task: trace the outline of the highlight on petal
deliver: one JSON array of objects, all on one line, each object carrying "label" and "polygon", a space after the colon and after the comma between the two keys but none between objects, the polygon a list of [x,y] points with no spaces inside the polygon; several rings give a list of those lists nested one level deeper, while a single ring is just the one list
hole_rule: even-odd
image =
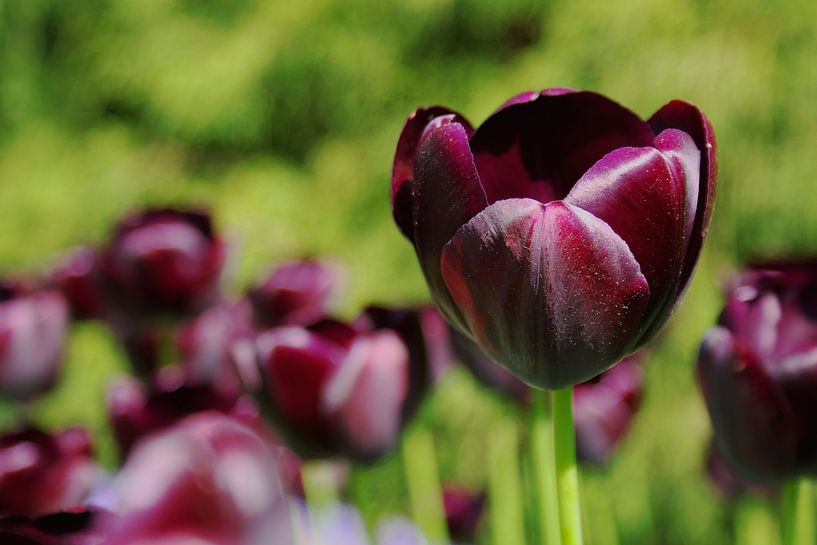
[{"label": "highlight on petal", "polygon": [[473,131],[467,120],[457,112],[441,106],[433,106],[416,110],[407,118],[398,141],[392,169],[391,190],[391,200],[393,216],[398,228],[409,240],[413,240],[413,226],[411,196],[416,156],[422,138],[428,131],[429,124],[444,117],[448,120],[457,122],[465,128],[469,136]]},{"label": "highlight on petal", "polygon": [[729,331],[721,327],[716,327],[708,333],[701,347],[697,368],[699,380],[712,422],[719,448],[729,465],[742,477],[758,482],[771,482],[785,479],[796,465],[798,433],[798,420],[782,390],[777,386],[754,354],[740,344]]},{"label": "highlight on petal", "polygon": [[573,92],[563,89],[545,90],[535,100],[524,102],[532,97],[527,93],[515,98],[485,121],[472,136],[471,144],[480,178],[490,204],[506,198],[529,197],[544,202],[561,199],[568,193],[575,182],[596,162],[609,152],[620,147],[650,145],[655,137],[649,125],[632,112],[607,98],[592,92]]},{"label": "highlight on petal", "polygon": [[460,227],[488,205],[471,153],[466,129],[458,123],[451,123],[437,127],[428,134],[421,144],[417,157],[415,172],[416,176],[412,190],[414,227],[414,242],[421,266],[428,283],[433,298],[447,318],[459,327],[465,327],[459,311],[449,295],[440,270],[440,258],[443,247]]},{"label": "highlight on petal", "polygon": [[603,157],[578,181],[566,198],[566,202],[584,209],[605,222],[624,240],[638,263],[649,285],[651,298],[642,327],[647,328],[655,317],[666,314],[663,310],[673,303],[685,251],[684,224],[685,189],[684,179],[679,177],[670,158],[651,147],[639,148],[619,148]]},{"label": "highlight on petal", "polygon": [[509,199],[491,205],[463,226],[445,247],[441,263],[446,285],[463,314],[474,337],[491,356],[523,380],[538,387],[554,389],[576,384],[595,376],[627,354],[630,349],[649,300],[649,286],[627,244],[604,222],[578,207],[559,201],[543,205],[531,199]]},{"label": "highlight on petal", "polygon": [[710,122],[702,111],[696,105],[680,100],[674,100],[659,109],[648,121],[654,132],[658,134],[667,129],[678,129],[689,135],[694,141],[701,154],[700,165],[700,187],[697,200],[695,218],[679,287],[679,293],[683,292],[690,279],[708,229],[715,198],[718,166],[717,161],[715,133]]}]

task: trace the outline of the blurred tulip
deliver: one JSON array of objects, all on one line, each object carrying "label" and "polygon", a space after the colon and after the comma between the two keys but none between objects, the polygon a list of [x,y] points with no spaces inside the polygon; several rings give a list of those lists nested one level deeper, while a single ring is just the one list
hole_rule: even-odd
[{"label": "blurred tulip", "polygon": [[777,490],[772,486],[764,486],[744,480],[733,472],[724,461],[714,440],[709,445],[706,452],[705,465],[706,473],[712,485],[724,498],[732,500],[738,499],[746,494],[751,494],[765,496],[770,496],[775,494]]},{"label": "blurred tulip", "polygon": [[226,416],[211,412],[193,415],[161,433],[154,435],[137,445],[118,476],[115,485],[119,502],[116,515],[100,517],[99,529],[109,536],[105,545],[134,545],[147,543],[165,545],[291,545],[293,541],[289,509],[281,488],[276,460],[263,439],[249,428]]},{"label": "blurred tulip", "polygon": [[443,487],[443,501],[449,534],[454,542],[460,543],[467,542],[472,542],[476,539],[478,530],[486,504],[486,497],[484,493],[475,494],[459,487]]},{"label": "blurred tulip", "polygon": [[78,247],[53,271],[51,278],[51,284],[63,294],[67,301],[71,310],[72,317],[77,320],[86,319],[102,319],[105,314],[105,307],[104,296],[97,266],[95,251],[88,247]]},{"label": "blurred tulip", "polygon": [[814,476],[817,471],[817,363],[817,261],[808,262],[770,263],[753,266],[735,282],[717,326],[706,335],[701,347],[698,363],[698,376],[713,425],[718,448],[728,466],[742,478],[761,483],[775,483],[801,476]]},{"label": "blurred tulip", "polygon": [[643,358],[643,351],[625,359],[598,377],[576,386],[574,393],[573,412],[576,433],[577,455],[580,461],[593,464],[601,464],[607,461],[629,430],[634,416],[639,408],[642,396],[642,373],[639,361]]},{"label": "blurred tulip", "polygon": [[121,311],[133,318],[136,314],[145,315],[167,314],[177,316],[199,311],[214,301],[217,295],[220,276],[225,263],[226,246],[214,231],[209,214],[193,210],[151,209],[123,219],[117,227],[111,239],[100,253],[100,272],[112,301]]},{"label": "blurred tulip", "polygon": [[0,514],[10,514],[26,516],[36,516],[79,507],[100,477],[100,472],[92,457],[90,438],[84,429],[70,428],[53,436],[32,427],[19,432],[6,434],[0,437]]},{"label": "blurred tulip", "polygon": [[74,511],[49,514],[35,519],[30,519],[26,517],[10,517],[0,520],[0,542],[4,545],[102,545],[104,541],[104,536],[92,527],[97,513],[87,510]]},{"label": "blurred tulip", "polygon": [[181,369],[167,368],[153,378],[148,388],[144,387],[140,381],[128,376],[119,377],[110,384],[107,391],[107,407],[112,428],[121,453],[127,454],[140,439],[152,433],[169,427],[185,417],[198,412],[211,411],[246,419],[245,424],[252,425],[258,416],[250,399],[246,397],[241,397],[237,391],[226,392],[209,385],[193,381],[184,376]]},{"label": "blurred tulip", "polygon": [[180,360],[183,361],[188,376],[196,380],[216,385],[221,389],[239,389],[243,383],[252,389],[259,387],[255,359],[254,336],[250,306],[245,300],[235,304],[224,302],[205,311],[179,329],[176,338]]},{"label": "blurred tulip", "polygon": [[300,452],[309,457],[342,454],[357,460],[370,462],[389,452],[397,442],[402,426],[412,413],[426,384],[425,346],[416,313],[400,313],[371,309],[351,325],[327,319],[307,328],[290,326],[270,330],[259,335],[257,342],[260,368],[265,387],[262,397]]},{"label": "blurred tulip", "polygon": [[251,303],[255,322],[260,327],[268,328],[283,325],[309,325],[322,319],[327,313],[329,304],[341,287],[343,272],[337,264],[310,260],[285,263],[278,266],[260,285],[249,288],[247,292],[248,299]]},{"label": "blurred tulip", "polygon": [[64,298],[55,291],[28,292],[21,287],[6,283],[0,283],[0,394],[17,399],[28,399],[51,388],[56,382],[62,357],[68,318],[68,309]]},{"label": "blurred tulip", "polygon": [[707,119],[697,107],[679,100],[668,103],[645,122],[625,108],[596,93],[558,89],[514,96],[476,130],[458,113],[439,107],[417,110],[408,119],[397,145],[392,178],[392,207],[396,224],[413,244],[435,301],[449,321],[525,382],[543,388],[558,389],[588,380],[647,342],[663,324],[689,282],[708,226],[715,191],[716,163],[714,135]]}]

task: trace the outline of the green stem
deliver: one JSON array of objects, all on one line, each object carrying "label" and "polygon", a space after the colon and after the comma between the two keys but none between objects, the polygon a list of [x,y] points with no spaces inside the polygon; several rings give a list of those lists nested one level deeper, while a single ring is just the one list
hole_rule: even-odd
[{"label": "green stem", "polygon": [[736,545],[779,545],[779,528],[774,517],[770,513],[765,502],[751,497],[741,498],[735,508],[734,516],[735,536],[734,541]]},{"label": "green stem", "polygon": [[524,511],[522,503],[522,489],[520,477],[517,424],[515,418],[507,416],[495,424],[489,447],[489,512],[492,535],[491,543],[495,545],[526,545],[525,533]]},{"label": "green stem", "polygon": [[338,499],[338,486],[336,472],[331,463],[318,461],[312,461],[303,463],[301,472],[303,485],[307,504],[311,511],[317,512],[337,503]]},{"label": "green stem", "polygon": [[783,533],[783,545],[814,545],[816,534],[814,520],[814,500],[811,485],[806,479],[787,483],[784,492]]},{"label": "green stem", "polygon": [[531,466],[533,471],[535,495],[537,499],[539,536],[543,545],[560,545],[560,538],[558,500],[556,490],[556,479],[554,469],[554,452],[552,440],[553,436],[553,422],[548,405],[547,392],[533,389],[532,394],[534,400],[530,432]]},{"label": "green stem", "polygon": [[403,443],[403,459],[411,509],[414,521],[432,545],[448,543],[448,533],[442,497],[442,492],[437,471],[437,463],[433,437],[430,431],[418,426],[404,434]]},{"label": "green stem", "polygon": [[553,392],[553,406],[554,424],[553,429],[555,456],[556,478],[562,545],[583,545],[581,514],[576,457],[575,435],[572,411],[572,387]]}]

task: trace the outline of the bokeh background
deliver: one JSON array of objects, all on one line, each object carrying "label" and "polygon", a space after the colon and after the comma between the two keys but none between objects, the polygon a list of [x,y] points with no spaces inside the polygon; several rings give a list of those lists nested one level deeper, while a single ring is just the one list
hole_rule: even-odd
[{"label": "bokeh background", "polygon": [[[72,245],[103,240],[116,219],[127,210],[147,204],[208,204],[236,248],[229,282],[236,292],[281,259],[316,255],[337,257],[350,271],[342,311],[350,315],[372,301],[393,304],[428,300],[413,250],[392,224],[387,196],[392,154],[404,117],[418,105],[440,103],[458,109],[477,124],[509,96],[523,90],[557,86],[592,89],[607,94],[646,117],[671,98],[689,99],[707,112],[717,132],[720,154],[720,186],[710,237],[686,301],[652,347],[647,369],[646,399],[629,438],[607,468],[583,472],[584,501],[591,545],[615,544],[610,522],[618,524],[618,542],[630,544],[715,544],[731,542],[734,510],[711,489],[702,472],[703,452],[711,431],[692,375],[698,343],[721,305],[720,285],[735,265],[755,256],[817,251],[817,152],[817,4],[812,1],[633,0],[625,3],[584,0],[303,0],[295,2],[280,0],[0,0],[0,273],[42,272]],[[522,411],[480,388],[465,372],[453,372],[423,408],[418,424],[431,430],[436,440],[442,480],[477,487],[485,485],[486,445],[496,440],[493,422]],[[73,330],[64,380],[57,391],[33,407],[35,418],[49,428],[80,422],[93,428],[103,460],[112,467],[116,461],[103,410],[103,388],[112,375],[127,369],[123,355],[101,325],[87,323]],[[399,455],[354,476],[367,490],[366,518],[406,511],[405,484]],[[1,407],[0,424],[11,419],[10,407]]]}]

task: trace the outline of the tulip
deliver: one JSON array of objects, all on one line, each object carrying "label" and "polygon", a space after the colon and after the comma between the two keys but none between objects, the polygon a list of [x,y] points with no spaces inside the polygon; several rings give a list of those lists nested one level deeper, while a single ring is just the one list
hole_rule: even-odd
[{"label": "tulip", "polygon": [[817,262],[763,263],[752,267],[734,283],[717,326],[706,335],[700,350],[697,373],[714,430],[718,448],[728,466],[743,479],[760,483],[778,483],[801,476],[814,476],[817,472],[817,407],[814,402],[817,391],[817,315],[815,301],[817,290]]},{"label": "tulip", "polygon": [[416,407],[416,401],[425,384],[425,349],[416,315],[371,310],[351,325],[327,319],[307,328],[290,326],[273,329],[260,334],[257,340],[258,358],[264,389],[260,397],[283,428],[298,451],[309,458],[342,454],[358,461],[371,462],[389,452],[397,442],[402,426]]},{"label": "tulip", "polygon": [[473,542],[477,536],[477,532],[485,507],[486,497],[484,493],[474,494],[465,489],[457,487],[443,487],[443,501],[449,534],[454,542]]},{"label": "tulip", "polygon": [[689,281],[708,227],[715,190],[716,161],[713,131],[700,109],[679,100],[668,103],[646,121],[599,94],[560,89],[514,96],[475,130],[459,113],[439,107],[416,110],[408,119],[397,145],[392,178],[392,209],[397,226],[414,245],[432,296],[448,320],[500,363],[530,385],[559,390],[592,378],[647,342],[664,323]]},{"label": "tulip", "polygon": [[255,323],[260,327],[268,328],[286,324],[293,325],[308,325],[318,321],[326,315],[330,303],[339,291],[342,283],[342,271],[337,264],[307,260],[285,263],[277,267],[261,284],[248,289],[247,296],[252,306]]},{"label": "tulip", "polygon": [[751,494],[763,496],[773,496],[778,491],[772,486],[765,486],[750,482],[743,479],[734,473],[724,461],[715,441],[713,439],[707,448],[705,460],[705,470],[711,484],[725,499],[736,500],[747,494]]},{"label": "tulip", "polygon": [[72,317],[77,320],[90,319],[102,319],[105,314],[105,306],[104,295],[97,265],[95,252],[91,248],[81,247],[74,250],[53,272],[51,276],[51,284],[64,295],[71,310]]},{"label": "tulip", "polygon": [[241,396],[235,391],[218,390],[214,387],[204,383],[199,383],[184,376],[182,369],[166,368],[153,378],[148,388],[144,387],[140,381],[128,376],[119,377],[110,384],[107,391],[107,404],[110,422],[121,453],[127,454],[140,439],[150,434],[169,427],[185,417],[198,412],[211,411],[246,419],[245,424],[252,425],[257,416],[249,399]]},{"label": "tulip", "polygon": [[289,545],[294,542],[291,533],[289,508],[282,493],[277,461],[265,441],[251,429],[224,415],[210,412],[196,414],[138,444],[122,469],[114,484],[118,499],[117,515],[100,517],[99,527],[107,536],[106,545],[134,545],[148,543],[167,545],[187,545],[191,543],[213,545]]},{"label": "tulip", "polygon": [[104,541],[104,536],[93,528],[93,523],[98,513],[88,510],[53,513],[33,519],[25,517],[10,517],[0,520],[0,543],[7,545],[101,545]]},{"label": "tulip", "polygon": [[33,427],[21,431],[4,435],[0,439],[0,514],[10,514],[26,516],[36,516],[79,507],[99,478],[100,472],[93,460],[89,435],[81,428],[71,428],[52,436]]},{"label": "tulip", "polygon": [[8,283],[0,283],[0,394],[17,399],[29,399],[50,389],[56,382],[62,356],[68,318],[68,309],[64,298],[57,292],[48,290],[28,293],[24,288]]},{"label": "tulip", "polygon": [[153,209],[123,219],[117,226],[111,239],[102,250],[99,257],[100,273],[112,301],[122,312],[131,315],[183,315],[199,311],[213,302],[218,294],[218,285],[226,257],[226,246],[214,231],[209,214],[193,210]]}]

